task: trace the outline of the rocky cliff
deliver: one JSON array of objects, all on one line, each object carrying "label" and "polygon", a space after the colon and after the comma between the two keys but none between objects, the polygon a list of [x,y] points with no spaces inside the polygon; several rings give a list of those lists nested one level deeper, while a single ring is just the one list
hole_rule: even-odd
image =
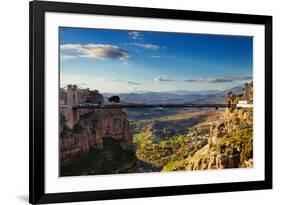
[{"label": "rocky cliff", "polygon": [[[253,167],[253,108],[239,108],[229,107],[225,112],[222,120],[211,128],[208,140],[208,144],[201,149],[200,149],[190,158],[186,160],[186,167],[191,170],[210,169],[232,168],[245,167]],[[253,101],[253,83],[245,84],[244,92],[239,95],[236,95],[229,93],[226,103],[230,105],[236,104],[240,100],[248,100],[251,104]]]},{"label": "rocky cliff", "polygon": [[63,120],[61,120],[60,144],[60,160],[63,162],[70,160],[75,159],[80,153],[87,152],[92,148],[99,150],[103,149],[103,143],[105,138],[109,138],[114,139],[119,142],[120,146],[125,150],[132,147],[132,138],[131,134],[129,130],[129,123],[127,119],[126,114],[121,109],[117,108],[111,109],[98,109],[90,110],[84,113],[85,114],[80,114],[80,118],[73,128],[74,129],[70,129],[64,125]]}]

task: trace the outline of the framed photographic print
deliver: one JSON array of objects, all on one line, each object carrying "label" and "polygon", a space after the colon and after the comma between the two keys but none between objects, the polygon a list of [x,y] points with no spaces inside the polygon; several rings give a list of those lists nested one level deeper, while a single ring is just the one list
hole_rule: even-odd
[{"label": "framed photographic print", "polygon": [[272,17],[268,16],[130,7],[34,1],[30,3],[30,203],[35,204],[160,196],[265,189],[272,189]]}]

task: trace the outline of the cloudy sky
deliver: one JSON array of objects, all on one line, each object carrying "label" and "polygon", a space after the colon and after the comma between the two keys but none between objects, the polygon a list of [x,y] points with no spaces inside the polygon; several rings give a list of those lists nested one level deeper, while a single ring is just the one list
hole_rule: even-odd
[{"label": "cloudy sky", "polygon": [[159,91],[190,90],[190,91],[205,90],[223,90],[249,82],[252,78],[252,37],[190,34],[155,32],[89,29],[73,28],[60,28],[60,69],[61,87],[70,84],[77,84],[81,87],[94,89],[98,89],[101,92],[112,92],[116,93],[125,92]]}]

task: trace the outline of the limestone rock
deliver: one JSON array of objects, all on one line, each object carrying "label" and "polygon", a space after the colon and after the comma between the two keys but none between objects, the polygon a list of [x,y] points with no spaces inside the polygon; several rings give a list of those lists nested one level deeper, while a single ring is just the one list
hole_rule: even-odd
[{"label": "limestone rock", "polygon": [[210,128],[210,132],[207,145],[199,150],[188,160],[188,164],[187,169],[193,170],[208,169],[214,169],[233,168],[244,167],[249,168],[253,167],[252,150],[252,137],[253,133],[252,129],[253,125],[253,109],[234,108],[232,105],[236,104],[240,100],[247,100],[249,104],[253,102],[253,82],[245,85],[244,92],[239,95],[235,95],[231,93],[228,94],[228,98],[226,102],[230,107],[225,111],[223,119],[218,123]]},{"label": "limestone rock", "polygon": [[66,126],[62,126],[63,128],[60,133],[60,160],[65,161],[70,160],[74,158],[82,152],[87,152],[90,148],[101,149],[103,148],[103,138],[111,138],[119,140],[120,144],[123,149],[130,149],[133,144],[133,139],[131,134],[129,130],[129,123],[127,119],[126,113],[119,108],[113,108],[111,109],[96,109],[89,111],[85,113],[80,116],[80,120],[76,123],[73,129],[70,129]]}]

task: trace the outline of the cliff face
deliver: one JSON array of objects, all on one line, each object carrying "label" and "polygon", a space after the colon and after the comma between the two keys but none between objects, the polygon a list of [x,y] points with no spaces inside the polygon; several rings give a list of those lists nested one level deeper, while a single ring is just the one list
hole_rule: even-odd
[{"label": "cliff face", "polygon": [[[223,119],[217,124],[211,127],[210,134],[208,140],[208,144],[204,147],[196,152],[192,157],[187,160],[187,168],[191,170],[210,169],[232,168],[245,167],[253,167],[253,108],[230,108],[225,111]],[[227,104],[236,104],[239,100],[243,100],[247,99],[249,103],[253,102],[253,84],[251,83],[246,85],[243,93],[239,95],[234,95],[230,93],[227,100]]]},{"label": "cliff face", "polygon": [[99,150],[103,149],[103,143],[105,138],[109,138],[117,140],[122,148],[125,150],[132,147],[132,136],[129,130],[129,123],[124,112],[118,108],[114,108],[112,109],[95,109],[80,115],[80,120],[76,124],[73,129],[66,128],[68,126],[63,125],[63,121],[61,121],[60,144],[60,161],[66,161],[71,160],[76,158],[80,153],[87,152],[92,148]]}]

